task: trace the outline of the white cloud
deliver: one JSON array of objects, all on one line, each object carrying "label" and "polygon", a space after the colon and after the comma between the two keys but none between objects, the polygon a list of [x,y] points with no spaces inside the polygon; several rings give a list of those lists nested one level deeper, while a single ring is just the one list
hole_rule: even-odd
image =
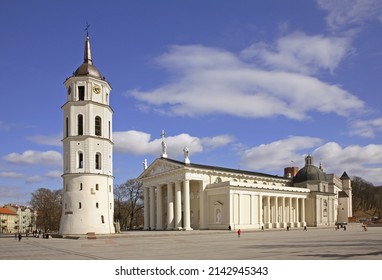
[{"label": "white cloud", "polygon": [[5,156],[4,155],[4,160],[11,163],[21,164],[42,165],[62,165],[62,156],[59,152],[55,151],[48,151],[44,152],[31,150],[27,150],[21,154],[17,153],[11,153]]},{"label": "white cloud", "polygon": [[22,178],[25,176],[24,174],[15,172],[0,172],[0,177],[3,178],[15,179]]},{"label": "white cloud", "polygon": [[376,132],[381,131],[382,131],[382,118],[376,118],[378,119],[364,120],[358,120],[351,123],[352,128],[351,133],[351,135],[356,135],[369,138],[374,137]]},{"label": "white cloud", "polygon": [[343,27],[356,26],[361,26],[364,22],[368,21],[377,20],[382,21],[382,2],[379,0],[350,0],[344,1],[322,0],[317,1],[321,8],[328,11],[329,13],[326,19],[327,23],[330,28],[335,30],[340,29]]},{"label": "white cloud", "polygon": [[254,44],[242,51],[242,57],[247,58],[254,59],[273,69],[290,71],[307,74],[311,74],[320,69],[326,70],[333,72],[345,55],[351,51],[350,42],[347,38],[341,37],[325,37],[321,35],[309,36],[301,32],[295,32],[277,40],[275,46],[270,46],[263,43]]},{"label": "white cloud", "polygon": [[343,147],[337,143],[333,142],[329,142],[316,149],[313,154],[317,157],[321,158],[328,172],[331,173],[335,172],[341,175],[343,171],[347,172],[349,176],[356,176],[361,177],[378,185],[382,185],[382,145],[378,145],[372,144],[364,146],[356,145],[352,145],[345,147]]},{"label": "white cloud", "polygon": [[62,145],[61,141],[62,137],[62,134],[58,134],[54,135],[48,135],[50,136],[43,135],[39,135],[28,137],[28,141],[29,140],[36,143],[44,145],[57,146],[61,147]]},{"label": "white cloud", "polygon": [[[136,155],[142,155],[149,154],[157,157],[161,155],[162,149],[161,138],[151,139],[151,134],[139,131],[132,130],[128,131],[118,131],[113,133],[113,138],[115,145],[113,150],[117,153],[124,153]],[[224,146],[233,141],[233,137],[226,135],[220,135],[212,137],[200,138],[184,133],[174,136],[169,136],[165,138],[168,157],[175,158],[183,154],[183,147],[188,146],[191,154],[194,153],[198,153],[202,152],[204,148],[208,149],[212,149]]]},{"label": "white cloud", "polygon": [[281,170],[285,167],[290,166],[292,161],[294,165],[301,165],[303,161],[303,158],[299,152],[308,149],[312,150],[323,142],[318,138],[303,136],[290,136],[290,137],[269,143],[250,148],[244,151],[241,157],[241,165],[247,168],[254,170],[261,169],[267,171],[280,169]]},{"label": "white cloud", "polygon": [[43,176],[35,175],[36,176],[31,176],[27,178],[25,182],[27,183],[25,184],[33,184],[42,182],[46,180],[47,179]]},{"label": "white cloud", "polygon": [[229,135],[218,135],[220,136],[208,137],[202,138],[201,141],[202,145],[207,149],[213,149],[223,147],[233,142],[235,139],[233,136]]},{"label": "white cloud", "polygon": [[[260,169],[268,172],[272,172],[276,174],[283,175],[283,168],[292,165],[302,168],[304,165],[304,157],[309,153],[313,154],[314,161],[314,165],[318,166],[322,162],[325,173],[334,173],[340,177],[345,170],[349,176],[358,176],[377,185],[382,185],[382,145],[378,145],[372,144],[364,146],[356,145],[351,145],[344,147],[335,142],[328,142],[323,144],[321,139],[312,137],[294,136],[269,143],[250,148],[244,151],[241,158],[241,163],[243,167],[256,171]],[[292,159],[295,162],[291,163]]]},{"label": "white cloud", "polygon": [[52,170],[54,171],[50,171],[45,174],[46,177],[54,179],[56,178],[60,178],[62,174],[62,171]]},{"label": "white cloud", "polygon": [[309,117],[309,112],[334,113],[342,116],[346,116],[355,111],[363,111],[364,103],[355,96],[338,86],[325,83],[313,77],[296,73],[290,73],[283,71],[266,71],[256,68],[256,65],[244,61],[238,56],[223,50],[199,46],[173,46],[169,52],[157,59],[161,66],[170,71],[177,72],[172,81],[151,91],[132,90],[131,94],[145,105],[150,105],[166,114],[192,116],[214,114],[227,114],[239,117],[256,118],[279,116],[284,116],[291,119],[301,120]]}]

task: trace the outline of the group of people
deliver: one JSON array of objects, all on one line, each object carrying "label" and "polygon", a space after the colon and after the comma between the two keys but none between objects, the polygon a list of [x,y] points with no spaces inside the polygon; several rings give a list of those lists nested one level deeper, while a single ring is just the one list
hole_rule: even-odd
[{"label": "group of people", "polygon": [[[37,238],[41,238],[39,237],[42,236],[42,238],[50,238],[49,233],[42,233],[42,231],[40,230],[33,230],[32,233],[33,237]],[[22,239],[22,234],[20,233],[15,233],[15,239],[19,241],[23,240]],[[28,230],[25,234],[26,239],[28,239],[29,235],[29,234]]]}]

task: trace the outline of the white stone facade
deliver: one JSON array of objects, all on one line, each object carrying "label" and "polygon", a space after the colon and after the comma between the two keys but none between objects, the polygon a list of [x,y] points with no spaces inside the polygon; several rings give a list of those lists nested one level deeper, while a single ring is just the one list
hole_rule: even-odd
[{"label": "white stone facade", "polygon": [[[293,178],[280,177],[266,174],[182,162],[165,158],[158,158],[139,177],[144,186],[144,229],[149,230],[181,230],[204,229],[247,229],[288,228],[310,226],[334,226],[338,217],[338,195],[328,189],[329,182],[305,182],[296,186],[293,182]],[[311,187],[305,186],[309,183]]]},{"label": "white stone facade", "polygon": [[75,234],[86,234],[91,231],[100,234],[109,234],[115,232],[113,220],[114,212],[113,179],[113,165],[112,116],[113,112],[109,105],[109,99],[111,88],[109,84],[101,75],[92,63],[89,38],[87,37],[85,45],[85,53],[84,62],[71,77],[66,80],[64,84],[67,90],[67,102],[62,106],[63,114],[63,138],[64,162],[62,215],[60,225],[60,234],[64,235]]}]

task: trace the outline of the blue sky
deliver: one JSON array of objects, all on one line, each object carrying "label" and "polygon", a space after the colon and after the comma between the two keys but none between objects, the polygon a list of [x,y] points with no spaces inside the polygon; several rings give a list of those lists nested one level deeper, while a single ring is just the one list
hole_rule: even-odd
[{"label": "blue sky", "polygon": [[341,175],[344,170],[351,176],[358,176],[377,185],[382,185],[382,119],[381,104],[382,42],[382,2],[378,0],[257,1],[233,0],[137,1],[0,1],[0,90],[1,94],[0,127],[0,203],[26,203],[34,190],[42,187],[57,189],[62,188],[62,109],[66,92],[63,83],[82,62],[86,21],[90,24],[89,32],[94,63],[112,86],[110,101],[113,111],[115,184],[140,175],[144,158],[150,163],[161,154],[160,130],[165,129],[169,158],[182,160],[184,146],[190,147],[190,162],[283,175],[283,168],[292,164],[301,168],[308,153],[312,154],[316,165],[321,161],[325,172]]}]

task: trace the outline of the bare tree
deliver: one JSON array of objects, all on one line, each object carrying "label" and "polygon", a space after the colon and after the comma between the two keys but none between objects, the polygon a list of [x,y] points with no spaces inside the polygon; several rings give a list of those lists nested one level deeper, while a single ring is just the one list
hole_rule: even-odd
[{"label": "bare tree", "polygon": [[59,229],[61,213],[61,208],[62,190],[52,190],[45,188],[40,188],[33,192],[30,204],[37,212],[37,219],[36,223],[37,227],[42,229],[45,231],[56,231]]},{"label": "bare tree", "polygon": [[122,228],[126,228],[132,229],[139,226],[143,223],[142,217],[143,205],[143,186],[141,182],[136,179],[129,179],[124,183],[120,185],[116,185],[114,188],[115,202],[115,218],[120,221]]}]

